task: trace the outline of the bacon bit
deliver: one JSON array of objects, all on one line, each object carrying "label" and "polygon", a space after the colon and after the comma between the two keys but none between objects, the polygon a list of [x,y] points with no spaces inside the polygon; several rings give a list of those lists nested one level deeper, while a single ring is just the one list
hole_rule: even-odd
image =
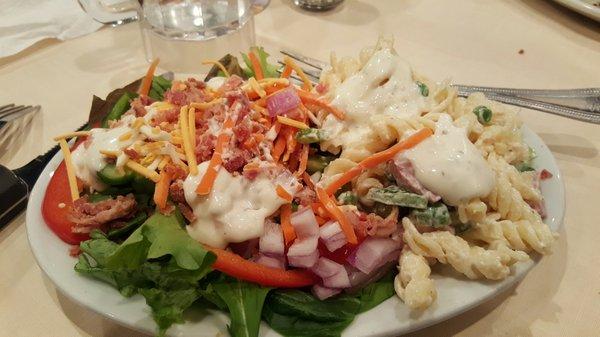
[{"label": "bacon bit", "polygon": [[276,188],[276,192],[279,197],[286,201],[286,202],[291,203],[293,199],[293,196],[283,187],[279,184],[278,184]]},{"label": "bacon bit", "polygon": [[139,153],[134,149],[132,148],[125,148],[123,151],[130,159],[135,160],[139,159],[140,157]]},{"label": "bacon bit", "polygon": [[549,171],[545,169],[542,169],[539,174],[540,174],[540,179],[543,180],[549,179],[553,177],[553,174]]},{"label": "bacon bit", "polygon": [[217,143],[212,157],[207,168],[205,173],[201,181],[196,190],[196,193],[200,195],[205,195],[209,194],[212,189],[215,180],[218,172],[218,167],[222,162],[222,154],[225,146],[229,141],[231,136],[229,130],[234,126],[234,122],[231,118],[227,118],[223,125],[223,129],[219,135],[217,139]]}]

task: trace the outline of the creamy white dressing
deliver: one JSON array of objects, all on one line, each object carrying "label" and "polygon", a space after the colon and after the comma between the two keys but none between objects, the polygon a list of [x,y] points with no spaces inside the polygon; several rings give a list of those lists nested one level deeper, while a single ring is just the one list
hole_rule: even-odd
[{"label": "creamy white dressing", "polygon": [[77,177],[83,181],[89,186],[96,190],[103,190],[105,186],[97,177],[97,172],[101,170],[107,163],[104,155],[100,154],[100,150],[119,151],[131,144],[131,140],[123,142],[118,140],[120,136],[131,130],[130,126],[124,125],[110,129],[96,128],[90,130],[89,143],[87,147],[82,144],[75,149],[72,154],[72,160],[75,171]]},{"label": "creamy white dressing", "polygon": [[417,85],[413,79],[411,68],[407,63],[389,49],[383,49],[374,53],[361,70],[348,78],[336,88],[332,104],[344,111],[346,115],[345,120],[339,120],[332,115],[327,116],[322,127],[332,145],[344,148],[358,144],[375,136],[370,124],[371,120],[387,116],[398,118],[413,116],[425,110],[427,102],[421,94]]},{"label": "creamy white dressing", "polygon": [[449,115],[443,113],[436,125],[436,131],[434,135],[428,138],[413,148],[401,154],[411,162],[415,170],[416,177],[426,188],[442,197],[445,203],[454,206],[476,197],[483,197],[489,194],[493,188],[495,181],[493,172],[477,148],[471,143],[467,137],[465,129],[454,126]]},{"label": "creamy white dressing", "polygon": [[250,180],[240,175],[233,175],[221,167],[218,172],[211,194],[204,196],[196,195],[196,189],[208,167],[208,162],[203,162],[198,167],[199,174],[187,176],[183,184],[184,194],[187,202],[197,218],[185,228],[191,237],[201,243],[216,247],[225,248],[229,242],[241,242],[262,236],[265,219],[272,214],[282,205],[286,202],[277,195],[276,190],[277,183],[283,186],[292,196],[298,189],[297,183],[290,174],[291,180],[285,176],[278,177],[275,181],[264,175],[260,175],[254,179]]},{"label": "creamy white dressing", "polygon": [[[149,139],[153,141],[170,141],[172,138],[170,134],[162,130],[157,132],[151,127],[147,125],[143,125],[138,132],[130,126],[136,119],[134,115],[129,114],[122,117],[118,122],[115,127],[107,129],[103,128],[95,128],[90,130],[90,135],[86,143],[79,146],[72,152],[72,159],[76,176],[88,186],[95,190],[102,190],[107,187],[98,179],[97,174],[107,163],[106,158],[99,150],[117,151],[119,152],[135,143],[137,141],[141,142],[145,139]],[[148,123],[158,111],[154,105],[146,107],[147,114],[143,117]],[[127,154],[122,153],[117,157],[116,166],[123,166],[128,159]],[[131,133],[131,137],[125,140],[119,140],[119,137],[127,133]]]},{"label": "creamy white dressing", "polygon": [[208,87],[214,90],[217,90],[225,83],[226,79],[225,77],[212,77],[207,83],[206,81],[207,87]]}]

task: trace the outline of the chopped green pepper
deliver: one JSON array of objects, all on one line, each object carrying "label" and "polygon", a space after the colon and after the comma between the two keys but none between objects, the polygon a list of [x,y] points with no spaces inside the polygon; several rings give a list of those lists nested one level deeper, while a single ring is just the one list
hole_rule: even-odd
[{"label": "chopped green pepper", "polygon": [[423,209],[427,208],[427,199],[423,196],[405,191],[394,185],[383,188],[371,188],[368,192],[366,196],[368,199],[389,205],[394,205],[412,208]]},{"label": "chopped green pepper", "polygon": [[446,205],[442,203],[437,203],[431,206],[430,206],[425,209],[421,210],[413,210],[410,214],[410,216],[414,222],[418,225],[431,226],[429,227],[438,228],[443,227],[448,225],[451,223],[450,214],[448,209]]},{"label": "chopped green pepper", "polygon": [[137,97],[137,94],[131,93],[125,93],[119,98],[111,110],[106,116],[102,122],[102,128],[109,128],[109,121],[116,120],[120,119],[123,114],[130,109],[130,101],[136,97]]},{"label": "chopped green pepper", "polygon": [[356,205],[358,201],[358,198],[356,194],[355,194],[351,191],[346,191],[341,193],[340,193],[337,198],[338,202],[344,205]]},{"label": "chopped green pepper", "polygon": [[419,81],[416,81],[417,86],[418,85],[420,92],[422,96],[427,97],[429,94],[429,89],[427,85]]},{"label": "chopped green pepper", "polygon": [[481,105],[479,106],[478,106],[473,109],[473,113],[476,115],[478,120],[481,124],[486,125],[490,123],[493,115],[492,110],[490,109],[486,106]]},{"label": "chopped green pepper", "polygon": [[298,131],[296,134],[295,139],[299,142],[303,144],[307,144],[316,143],[320,142],[322,139],[322,134],[321,130],[314,128],[306,128],[308,129],[303,129]]},{"label": "chopped green pepper", "polygon": [[316,172],[321,172],[327,167],[331,161],[335,159],[333,156],[327,156],[315,154],[316,155],[310,155],[308,159],[307,165],[307,169],[306,169],[309,174],[312,174]]}]

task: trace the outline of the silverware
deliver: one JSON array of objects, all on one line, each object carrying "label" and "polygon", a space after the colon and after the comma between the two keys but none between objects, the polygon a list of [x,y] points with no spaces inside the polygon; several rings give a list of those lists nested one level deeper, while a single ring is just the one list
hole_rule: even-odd
[{"label": "silverware", "polygon": [[37,113],[40,109],[40,105],[32,106],[27,106],[11,104],[0,106],[0,130],[9,122],[16,119],[24,116],[30,113]]},{"label": "silverware", "polygon": [[[0,229],[2,228],[21,212],[25,208],[28,199],[29,193],[45,167],[55,154],[59,151],[60,147],[56,145],[45,153],[38,156],[24,166],[12,171],[4,166],[0,165]],[[88,124],[86,123],[76,130],[80,131],[87,128]]]},{"label": "silverware", "polygon": [[[600,124],[600,88],[562,89],[556,90],[523,89],[474,86],[454,84],[452,86],[458,90],[458,96],[465,97],[474,92],[482,92],[490,99],[498,101],[503,103],[551,113],[565,117],[580,120],[591,123]],[[313,81],[318,81],[320,71],[324,68],[327,64],[319,60],[311,58],[289,50],[281,50],[281,53],[294,59],[304,65],[303,70]],[[299,80],[295,76],[294,79]]]}]

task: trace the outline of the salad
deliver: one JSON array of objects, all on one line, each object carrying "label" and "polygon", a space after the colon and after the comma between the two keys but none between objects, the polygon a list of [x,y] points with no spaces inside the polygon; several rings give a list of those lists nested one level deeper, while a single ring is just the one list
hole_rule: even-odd
[{"label": "salad", "polygon": [[[543,203],[538,183],[551,175],[532,167],[533,154],[525,144],[513,140],[503,149],[494,141],[477,143],[491,126],[516,130],[514,116],[490,102],[472,107],[453,96],[448,86],[437,85],[419,77],[396,55],[389,43],[383,42],[361,54],[361,59],[334,59],[316,86],[292,60],[285,57],[282,70],[269,63],[267,53],[259,46],[242,55],[243,66],[233,54],[211,62],[214,66],[206,78],[178,80],[154,75],[158,60],[152,63],[137,92],[123,93],[99,125],[85,131],[56,136],[65,157],[49,183],[41,210],[47,224],[64,242],[74,245],[71,254],[78,257],[75,272],[112,284],[124,297],[143,295],[162,336],[172,324],[184,322],[184,312],[193,306],[230,313],[230,336],[258,336],[261,320],[284,336],[339,336],[355,317],[397,294],[411,308],[422,310],[434,302],[437,293],[430,277],[432,262],[447,263],[469,278],[501,279],[510,274],[510,265],[528,258],[527,251],[549,252],[554,235],[542,227]],[[522,227],[531,226],[537,234],[520,238],[498,235],[492,238],[486,230],[496,225],[510,227],[513,221]],[[498,186],[516,189],[522,203],[518,219],[515,210],[506,210],[505,194]],[[70,149],[66,139],[79,137]]]}]

